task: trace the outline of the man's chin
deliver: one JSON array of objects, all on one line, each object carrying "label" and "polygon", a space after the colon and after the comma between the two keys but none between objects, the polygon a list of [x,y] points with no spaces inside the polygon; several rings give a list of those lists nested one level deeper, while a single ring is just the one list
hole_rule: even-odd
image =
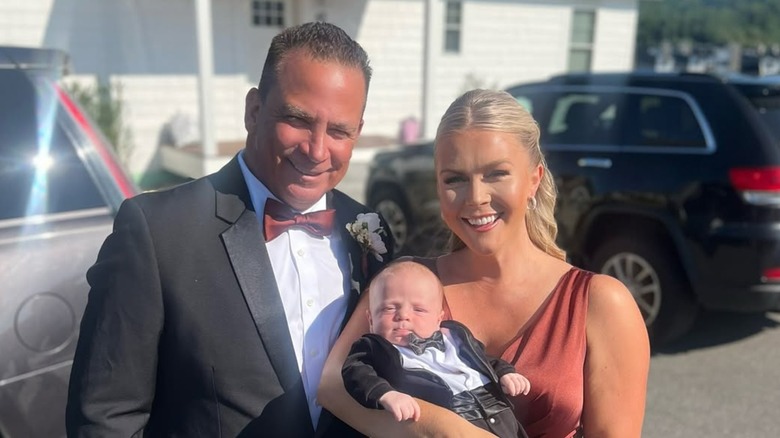
[{"label": "man's chin", "polygon": [[324,194],[331,190],[334,187],[320,183],[315,185],[309,185],[301,184],[291,185],[286,188],[283,201],[294,208],[302,211],[308,209],[321,199]]}]

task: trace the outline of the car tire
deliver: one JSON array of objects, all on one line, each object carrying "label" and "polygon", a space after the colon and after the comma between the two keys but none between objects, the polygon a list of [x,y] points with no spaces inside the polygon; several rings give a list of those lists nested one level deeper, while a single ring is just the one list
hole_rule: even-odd
[{"label": "car tire", "polygon": [[413,230],[413,223],[408,205],[404,197],[398,189],[388,186],[379,188],[371,197],[369,202],[369,206],[380,214],[389,225],[395,241],[395,253],[398,254],[407,249],[409,244],[409,239]]},{"label": "car tire", "polygon": [[680,337],[690,329],[698,312],[698,306],[678,258],[671,246],[627,236],[619,236],[608,241],[595,250],[591,270],[612,276],[624,283],[636,300],[648,329],[651,345],[657,347]]}]

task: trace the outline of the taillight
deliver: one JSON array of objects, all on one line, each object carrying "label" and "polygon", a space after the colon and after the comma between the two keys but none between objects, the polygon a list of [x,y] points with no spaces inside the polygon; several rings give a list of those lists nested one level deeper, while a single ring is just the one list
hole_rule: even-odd
[{"label": "taillight", "polygon": [[780,268],[776,267],[768,268],[763,271],[762,276],[762,280],[765,282],[780,282]]},{"label": "taillight", "polygon": [[780,207],[780,167],[759,167],[757,168],[734,168],[729,170],[729,177],[731,182],[735,189],[739,191],[744,200],[750,204],[768,206],[773,206]]},{"label": "taillight", "polygon": [[86,134],[95,147],[101,158],[106,164],[113,179],[118,185],[125,198],[132,197],[135,193],[133,184],[125,174],[106,145],[76,104],[72,100],[69,95],[58,86],[55,86],[60,100],[68,112],[76,121],[79,126]]}]

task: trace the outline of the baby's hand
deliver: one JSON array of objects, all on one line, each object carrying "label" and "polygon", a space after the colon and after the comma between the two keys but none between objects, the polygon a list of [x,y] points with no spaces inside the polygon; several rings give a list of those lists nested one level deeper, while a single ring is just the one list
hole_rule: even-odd
[{"label": "baby's hand", "polygon": [[419,405],[414,398],[406,394],[396,391],[389,391],[379,398],[379,402],[386,410],[392,413],[398,422],[410,419],[414,421],[419,420],[421,410]]},{"label": "baby's hand", "polygon": [[516,396],[520,394],[527,395],[530,390],[530,381],[523,375],[516,373],[510,373],[500,377],[500,383],[504,392],[508,395],[512,396]]}]

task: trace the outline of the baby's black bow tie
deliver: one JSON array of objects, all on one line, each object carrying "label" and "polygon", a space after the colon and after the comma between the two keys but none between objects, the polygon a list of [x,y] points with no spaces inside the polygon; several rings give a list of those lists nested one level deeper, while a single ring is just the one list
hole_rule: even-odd
[{"label": "baby's black bow tie", "polygon": [[408,346],[415,354],[420,355],[424,352],[426,348],[431,347],[436,348],[443,352],[445,351],[445,345],[441,331],[435,331],[431,337],[427,338],[422,338],[413,333],[409,334],[408,341]]}]

